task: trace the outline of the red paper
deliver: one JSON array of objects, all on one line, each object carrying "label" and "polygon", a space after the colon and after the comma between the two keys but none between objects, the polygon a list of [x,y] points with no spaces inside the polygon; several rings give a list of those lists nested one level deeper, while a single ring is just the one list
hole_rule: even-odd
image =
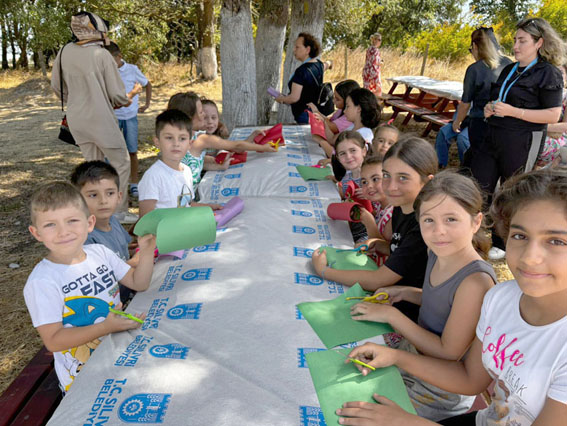
[{"label": "red paper", "polygon": [[338,220],[345,220],[351,222],[361,222],[360,215],[360,209],[361,205],[357,203],[351,202],[344,202],[340,203],[329,203],[327,210],[327,214],[331,219]]},{"label": "red paper", "polygon": [[311,127],[311,134],[319,136],[326,140],[327,140],[326,135],[324,123],[323,121],[317,119],[314,114],[310,111],[308,111],[309,119],[309,123]]},{"label": "red paper", "polygon": [[[247,152],[242,152],[244,153],[233,153],[230,161],[230,165],[233,165],[246,162],[247,158]],[[215,162],[218,164],[222,164],[225,160],[228,154],[227,150],[222,152],[218,153],[215,158]]]},{"label": "red paper", "polygon": [[265,131],[265,135],[259,134],[253,139],[256,144],[264,145],[270,142],[275,142],[279,140],[279,146],[284,146],[285,142],[282,131],[283,131],[283,125],[280,123]]},{"label": "red paper", "polygon": [[347,185],[344,196],[349,199],[359,204],[371,213],[373,212],[373,208],[372,204],[370,200],[363,199],[356,195],[356,191],[359,187],[354,181],[350,180]]}]

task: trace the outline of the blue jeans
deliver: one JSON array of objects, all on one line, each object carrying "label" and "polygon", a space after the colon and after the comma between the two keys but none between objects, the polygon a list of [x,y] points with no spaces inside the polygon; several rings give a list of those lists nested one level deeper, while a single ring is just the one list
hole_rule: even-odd
[{"label": "blue jeans", "polygon": [[138,121],[137,116],[130,119],[124,120],[118,120],[119,128],[123,132],[128,152],[132,154],[136,153],[138,149]]},{"label": "blue jeans", "polygon": [[456,138],[459,158],[462,165],[464,153],[469,149],[470,145],[468,134],[468,127],[464,129],[459,133],[454,132],[452,128],[452,123],[449,123],[441,128],[437,134],[435,147],[436,147],[437,154],[440,167],[446,167],[448,163],[449,148],[452,142],[452,140]]}]

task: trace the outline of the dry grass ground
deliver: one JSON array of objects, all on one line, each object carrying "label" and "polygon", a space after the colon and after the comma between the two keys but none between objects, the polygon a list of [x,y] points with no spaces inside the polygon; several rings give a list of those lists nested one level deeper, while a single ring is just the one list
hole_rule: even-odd
[{"label": "dry grass ground", "polygon": [[[48,81],[37,72],[9,72],[0,73],[0,192],[0,311],[2,327],[0,331],[0,393],[4,390],[39,349],[42,344],[30,321],[22,295],[22,290],[28,275],[36,264],[45,254],[44,248],[32,238],[27,229],[29,223],[27,203],[31,194],[37,186],[48,180],[68,178],[73,167],[83,161],[79,149],[57,141],[58,127],[61,117],[60,104],[52,92]],[[139,116],[141,173],[155,160],[156,152],[151,143],[154,117],[165,108],[168,98],[175,92],[193,90],[214,100],[221,106],[222,98],[221,79],[211,82],[195,81],[190,74],[188,65],[176,64],[157,65],[151,63],[147,68],[147,74],[154,87],[154,96],[150,110]],[[400,55],[396,52],[384,49],[383,54],[384,63],[383,76],[386,90],[390,89],[386,79],[389,76],[419,74],[421,67],[421,58],[410,54]],[[455,64],[429,60],[425,74],[435,78],[450,80],[462,80],[467,63]],[[326,74],[326,78],[336,82],[343,79],[344,51],[340,49],[325,55],[325,59],[333,59],[334,69]],[[349,52],[349,77],[361,82],[361,72],[364,62],[364,50]],[[501,279],[509,277],[507,269],[502,261],[495,265]],[[409,131],[419,131],[424,124],[415,124],[407,127]],[[452,162],[456,162],[456,155],[453,151]],[[137,211],[134,202],[132,211]]]}]

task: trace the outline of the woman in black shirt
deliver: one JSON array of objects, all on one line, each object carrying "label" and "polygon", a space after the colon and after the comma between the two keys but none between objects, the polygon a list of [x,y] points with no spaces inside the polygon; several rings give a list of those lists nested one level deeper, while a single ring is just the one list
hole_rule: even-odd
[{"label": "woman in black shirt", "polygon": [[295,120],[298,124],[307,124],[309,121],[308,114],[306,111],[308,103],[317,103],[321,86],[323,82],[324,65],[320,60],[316,59],[320,52],[320,44],[310,33],[300,33],[295,41],[294,50],[294,57],[303,63],[294,71],[288,82],[288,87],[290,92],[287,96],[282,95],[276,98],[277,102],[291,105],[292,110]]},{"label": "woman in black shirt", "polygon": [[[531,18],[520,22],[517,26],[514,47],[514,56],[518,62],[509,65],[504,68],[496,83],[492,85],[490,101],[484,108],[484,113],[489,125],[488,133],[472,161],[472,173],[484,190],[491,196],[499,180],[503,181],[515,174],[531,170],[534,165],[545,138],[548,123],[557,123],[561,112],[563,79],[557,66],[564,62],[564,49],[562,40],[547,22],[540,18]],[[493,237],[493,245],[501,251],[491,250],[488,257],[495,259],[503,257],[504,244],[502,240]]]}]

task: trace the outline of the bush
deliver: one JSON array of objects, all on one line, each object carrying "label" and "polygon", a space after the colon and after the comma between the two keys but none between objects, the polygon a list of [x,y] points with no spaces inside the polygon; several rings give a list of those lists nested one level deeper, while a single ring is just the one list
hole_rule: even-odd
[{"label": "bush", "polygon": [[429,56],[438,59],[447,59],[454,61],[464,58],[469,54],[468,48],[470,47],[470,36],[475,27],[467,24],[461,24],[457,23],[452,25],[439,25],[430,30],[422,31],[417,37],[414,42],[410,44],[410,47],[419,51],[424,52],[429,42]]}]

